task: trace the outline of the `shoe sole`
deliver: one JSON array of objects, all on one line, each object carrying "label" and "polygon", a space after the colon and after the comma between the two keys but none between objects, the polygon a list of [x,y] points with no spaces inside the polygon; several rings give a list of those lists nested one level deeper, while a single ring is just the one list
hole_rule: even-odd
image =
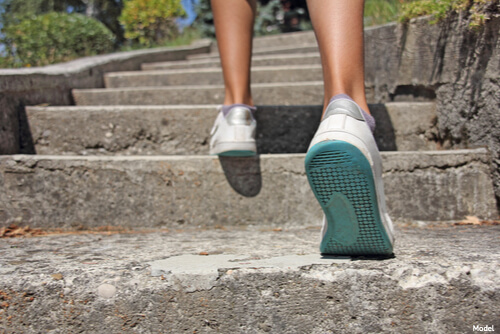
[{"label": "shoe sole", "polygon": [[376,189],[372,169],[368,160],[358,148],[351,144],[338,140],[327,140],[316,144],[311,148],[306,156],[305,166],[307,177],[314,194],[324,211],[327,222],[326,230],[320,245],[320,253],[335,255],[382,255],[387,256],[392,254],[393,248],[388,235],[383,225],[378,206]]},{"label": "shoe sole", "polygon": [[211,154],[214,155],[230,157],[241,157],[256,156],[256,146],[255,142],[220,142],[211,149]]},{"label": "shoe sole", "polygon": [[228,151],[217,154],[215,155],[226,157],[249,157],[257,155],[255,154],[257,153],[252,151],[238,150],[234,150],[232,151]]}]

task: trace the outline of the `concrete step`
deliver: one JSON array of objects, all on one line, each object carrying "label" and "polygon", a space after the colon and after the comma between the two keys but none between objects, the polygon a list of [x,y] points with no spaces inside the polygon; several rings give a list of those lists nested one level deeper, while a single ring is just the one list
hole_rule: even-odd
[{"label": "concrete step", "polygon": [[[312,53],[318,53],[319,51],[317,44],[315,43],[299,44],[291,46],[283,46],[273,47],[275,46],[259,48],[254,48],[252,53],[254,56],[267,55],[289,54]],[[211,52],[211,53],[188,55],[187,59],[218,59],[219,57],[218,52]]]},{"label": "concrete step", "polygon": [[57,235],[34,238],[0,239],[0,282],[1,300],[0,327],[8,333],[267,333],[467,333],[472,333],[475,326],[500,328],[500,303],[499,227],[400,228],[396,235],[395,257],[386,259],[335,257],[319,256],[317,242],[320,230],[303,226],[278,231],[251,229],[243,230],[227,229],[156,231],[149,233],[112,234],[108,233]]},{"label": "concrete step", "polygon": [[[72,91],[76,105],[166,105],[221,104],[223,100],[224,88],[222,85],[198,85],[194,86],[145,87],[118,88],[98,89],[76,89]],[[323,102],[323,81],[314,81],[312,82],[282,83],[270,83],[256,84],[252,85],[253,100],[262,105],[316,105]]]},{"label": "concrete step", "polygon": [[[223,78],[221,69],[205,68],[203,69],[163,70],[145,71],[139,71],[117,72],[109,73],[104,76],[105,84],[106,88],[137,87],[176,86],[189,85],[223,85]],[[289,65],[285,66],[271,66],[253,68],[251,75],[253,84],[264,83],[278,83],[306,81],[318,81],[322,80],[322,69],[321,65],[298,65],[296,66]]]},{"label": "concrete step", "polygon": [[[261,226],[299,224],[305,225],[316,224],[321,220],[322,214],[308,184],[304,169],[304,154],[279,154],[275,155],[260,155],[253,158],[219,158],[211,156],[144,156],[126,157],[17,155],[0,157],[0,221],[3,227],[16,221],[33,227],[56,228],[95,227],[105,225],[148,228],[190,226],[244,225],[248,224]],[[491,157],[486,149],[431,152],[382,152],[386,193],[390,215],[396,220],[454,220],[473,215],[483,218],[497,217],[496,204],[490,175]]]},{"label": "concrete step", "polygon": [[[142,155],[207,154],[210,130],[217,113],[216,106],[211,105],[199,106],[96,106],[26,107],[31,132],[24,137],[32,137],[32,144],[25,147],[34,149],[22,153],[35,153],[45,155]],[[393,151],[435,150],[441,148],[436,140],[435,117],[435,103],[389,103],[370,105],[370,109],[377,121],[375,136],[380,150]],[[259,125],[257,137],[258,151],[262,153],[302,153],[306,151],[320,121],[322,106],[258,106],[256,117]]]},{"label": "concrete step", "polygon": [[254,37],[253,42],[253,48],[258,49],[274,47],[293,47],[298,45],[311,44],[316,44],[316,38],[313,30],[307,31],[286,33],[274,35]]},{"label": "concrete step", "polygon": [[[321,61],[319,53],[307,53],[303,54],[282,54],[272,55],[256,56],[252,57],[252,67],[267,66],[283,66],[306,65],[320,65]],[[220,60],[218,59],[208,59],[188,60],[150,63],[146,63],[141,66],[142,70],[157,70],[180,69],[205,68],[211,68],[216,67],[220,68]]]}]

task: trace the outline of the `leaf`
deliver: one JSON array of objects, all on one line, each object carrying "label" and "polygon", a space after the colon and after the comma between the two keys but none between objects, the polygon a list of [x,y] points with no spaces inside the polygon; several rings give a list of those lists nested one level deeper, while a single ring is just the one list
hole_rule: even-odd
[{"label": "leaf", "polygon": [[63,275],[60,273],[55,273],[57,274],[52,274],[51,277],[55,280],[61,280],[63,279]]}]

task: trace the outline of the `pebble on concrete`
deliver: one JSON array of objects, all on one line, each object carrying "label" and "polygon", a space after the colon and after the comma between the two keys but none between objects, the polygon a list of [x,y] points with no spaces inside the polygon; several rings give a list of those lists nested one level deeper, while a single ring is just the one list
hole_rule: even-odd
[{"label": "pebble on concrete", "polygon": [[110,284],[105,283],[100,285],[97,290],[99,296],[105,298],[112,298],[116,293],[116,287]]}]

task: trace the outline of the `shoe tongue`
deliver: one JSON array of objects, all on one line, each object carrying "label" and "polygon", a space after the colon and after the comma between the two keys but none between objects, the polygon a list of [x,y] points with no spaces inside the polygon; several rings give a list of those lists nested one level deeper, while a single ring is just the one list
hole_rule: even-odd
[{"label": "shoe tongue", "polygon": [[233,108],[238,107],[242,107],[247,109],[251,111],[253,115],[257,109],[256,107],[251,106],[244,104],[233,104],[231,105],[223,105],[221,109],[224,115],[225,118]]}]

